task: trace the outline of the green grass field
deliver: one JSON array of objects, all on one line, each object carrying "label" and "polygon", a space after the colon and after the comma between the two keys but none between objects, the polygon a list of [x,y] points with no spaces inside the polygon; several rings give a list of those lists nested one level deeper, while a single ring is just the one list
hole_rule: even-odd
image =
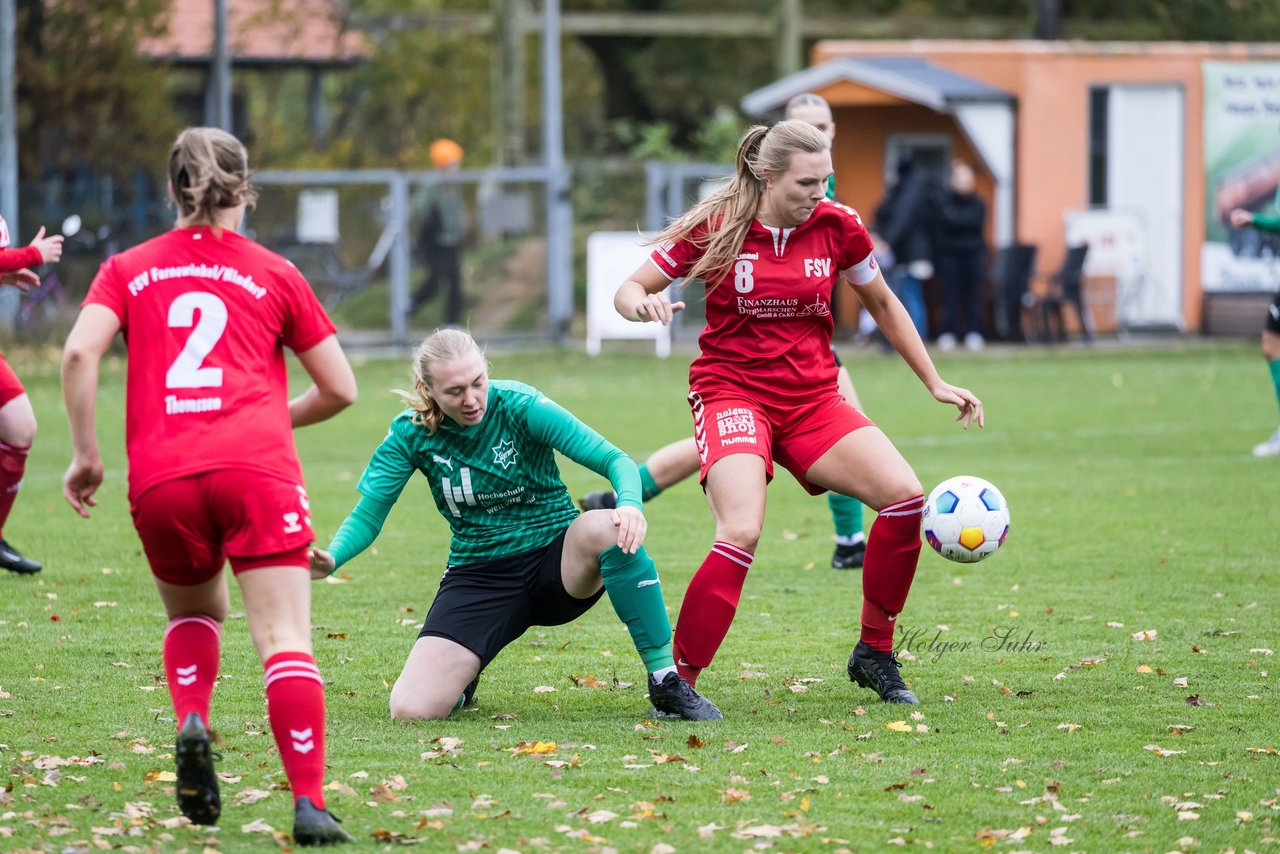
[{"label": "green grass field", "polygon": [[[782,472],[771,489],[768,521],[733,631],[698,687],[726,712],[721,724],[648,723],[642,671],[624,628],[605,602],[573,625],[533,631],[507,649],[482,678],[478,709],[425,725],[389,721],[386,700],[441,575],[448,531],[421,485],[406,492],[374,549],[347,565],[342,582],[315,586],[314,646],[329,687],[328,802],[365,850],[490,851],[837,851],[920,845],[937,850],[1137,851],[1273,849],[1280,839],[1280,747],[1274,649],[1279,648],[1280,460],[1253,460],[1248,450],[1275,428],[1278,413],[1254,345],[1178,347],[1051,351],[1024,349],[940,358],[943,375],[985,399],[988,428],[964,433],[895,358],[846,353],[866,408],[912,462],[926,489],[951,474],[976,473],[1000,485],[1012,507],[1012,530],[1003,551],[982,565],[949,564],[926,548],[902,625],[914,640],[904,672],[923,705],[888,707],[847,680],[844,664],[856,636],[860,575],[827,567],[832,545],[826,502],[808,497]],[[165,622],[127,513],[122,438],[123,366],[106,370],[98,417],[109,476],[94,520],[78,520],[59,497],[69,446],[53,353],[18,361],[42,422],[22,494],[4,535],[47,565],[39,577],[0,576],[0,850],[266,851],[290,844],[291,803],[265,718],[261,675],[241,613],[229,619],[212,723],[221,738],[224,814],[217,830],[182,826],[172,797],[173,724],[159,653]],[[683,358],[539,352],[491,354],[494,375],[532,382],[637,457],[687,432]],[[360,363],[361,401],[349,412],[298,434],[319,536],[327,539],[355,501],[354,483],[398,406],[386,389],[406,383],[406,361]],[[649,548],[659,566],[673,619],[686,583],[713,539],[701,490],[690,482],[651,503]],[[564,477],[575,494],[599,486],[594,475],[566,463]]]}]

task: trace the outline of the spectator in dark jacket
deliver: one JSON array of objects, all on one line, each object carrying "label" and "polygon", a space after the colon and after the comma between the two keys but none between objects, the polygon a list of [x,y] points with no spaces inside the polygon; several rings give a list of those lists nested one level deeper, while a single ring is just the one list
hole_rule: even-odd
[{"label": "spectator in dark jacket", "polygon": [[897,170],[897,178],[876,210],[875,230],[887,243],[898,264],[889,285],[903,304],[922,338],[927,337],[927,317],[922,284],[933,275],[931,232],[930,218],[934,192],[928,181],[910,158],[900,160]]},{"label": "spectator in dark jacket", "polygon": [[938,346],[944,350],[953,350],[960,339],[969,350],[979,350],[984,346],[983,329],[983,275],[986,257],[984,230],[987,212],[984,200],[974,192],[974,171],[967,163],[957,160],[952,163],[948,189],[941,197],[935,213],[936,254],[938,273],[945,299],[945,320],[943,333],[938,338]]}]

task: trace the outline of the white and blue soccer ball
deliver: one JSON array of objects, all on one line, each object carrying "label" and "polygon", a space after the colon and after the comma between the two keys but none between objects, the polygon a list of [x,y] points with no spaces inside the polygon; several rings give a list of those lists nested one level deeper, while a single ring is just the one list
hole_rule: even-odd
[{"label": "white and blue soccer ball", "polygon": [[1008,504],[1001,492],[988,481],[974,476],[957,476],[945,480],[932,490],[925,502],[921,533],[931,547],[945,558],[962,563],[974,563],[994,554],[1004,542],[1009,530],[1010,516]]}]

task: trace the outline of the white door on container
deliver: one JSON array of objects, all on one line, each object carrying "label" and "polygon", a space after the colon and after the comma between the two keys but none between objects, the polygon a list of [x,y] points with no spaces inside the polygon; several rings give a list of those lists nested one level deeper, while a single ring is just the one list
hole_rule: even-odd
[{"label": "white door on container", "polygon": [[1144,276],[1131,293],[1117,294],[1117,321],[1123,327],[1183,327],[1183,289],[1184,93],[1179,85],[1117,85],[1110,88],[1108,108],[1107,181],[1107,206],[1114,210],[1136,211],[1143,219],[1148,250]]}]

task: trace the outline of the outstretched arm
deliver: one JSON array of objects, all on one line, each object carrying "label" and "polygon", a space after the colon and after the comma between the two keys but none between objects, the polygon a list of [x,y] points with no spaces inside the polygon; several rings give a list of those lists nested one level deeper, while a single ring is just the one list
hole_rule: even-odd
[{"label": "outstretched arm", "polygon": [[363,495],[342,524],[325,549],[313,548],[310,553],[312,578],[320,578],[330,575],[339,567],[369,547],[380,532],[393,504]]},{"label": "outstretched arm", "polygon": [[647,523],[643,515],[642,487],[638,467],[627,455],[555,402],[543,396],[529,407],[526,416],[526,424],[531,437],[553,448],[579,464],[609,479],[617,496],[617,507],[611,511],[613,524],[618,528],[618,547],[628,553],[635,553],[642,544],[647,531]]},{"label": "outstretched arm", "polygon": [[868,283],[855,286],[860,299],[889,341],[938,401],[956,406],[959,412],[955,420],[962,422],[966,430],[972,421],[980,427],[984,426],[984,415],[981,401],[968,390],[945,382],[939,375],[919,334],[902,304],[889,288],[881,273],[877,271],[874,278]]}]

